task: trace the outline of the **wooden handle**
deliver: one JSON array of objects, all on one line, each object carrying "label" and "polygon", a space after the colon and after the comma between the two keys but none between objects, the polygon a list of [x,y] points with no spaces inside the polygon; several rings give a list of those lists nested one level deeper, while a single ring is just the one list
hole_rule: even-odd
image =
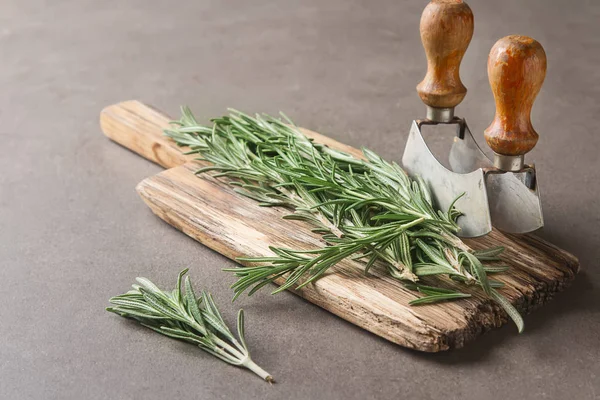
[{"label": "wooden handle", "polygon": [[149,106],[137,101],[128,101],[109,106],[102,110],[100,117],[101,128],[106,136],[143,157],[166,168],[182,165],[194,157],[182,155],[182,150],[170,139],[163,134],[163,129],[168,128],[171,118]]},{"label": "wooden handle", "polygon": [[488,72],[489,80],[494,96],[496,104],[496,112],[493,122],[485,131],[486,142],[495,153],[506,156],[521,156],[533,149],[537,142],[538,136],[531,123],[530,116],[533,103],[542,86],[546,73],[547,63],[545,51],[538,41],[526,36],[512,35],[498,40],[491,50],[488,60]]},{"label": "wooden handle", "polygon": [[467,90],[460,80],[459,71],[460,64],[473,35],[474,25],[473,15],[469,6],[461,0],[433,0],[426,7],[423,12],[420,23],[420,32],[428,63],[427,73],[422,82],[417,85],[417,92],[424,103],[430,107],[439,108],[452,108],[458,105],[465,97]]}]

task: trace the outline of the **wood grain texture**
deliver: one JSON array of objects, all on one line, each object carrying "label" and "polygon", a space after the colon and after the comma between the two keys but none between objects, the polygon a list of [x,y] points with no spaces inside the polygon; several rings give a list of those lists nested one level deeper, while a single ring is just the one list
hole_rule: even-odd
[{"label": "wood grain texture", "polygon": [[473,35],[474,25],[474,20],[472,12],[469,6],[461,0],[433,0],[427,5],[422,14],[420,25],[420,34],[427,58],[427,72],[425,78],[417,86],[417,91],[424,104],[436,108],[451,108],[457,106],[465,97],[467,90],[461,81],[459,73],[460,64]]},{"label": "wood grain texture", "polygon": [[[418,296],[387,275],[382,265],[375,265],[369,275],[364,275],[364,263],[346,260],[340,263],[316,283],[294,292],[311,302],[357,325],[397,344],[418,350],[432,352],[461,347],[489,329],[500,326],[507,321],[507,316],[495,303],[481,295],[477,287],[470,290],[474,297],[450,303],[412,307],[407,303]],[[319,236],[311,233],[303,222],[281,219],[289,210],[258,207],[256,202],[235,193],[229,185],[208,175],[198,177],[194,173],[202,164],[193,160],[142,181],[137,188],[138,193],[155,214],[184,233],[231,259],[242,256],[270,256],[269,246],[287,247],[308,249],[324,245]],[[521,312],[527,313],[543,304],[572,281],[579,268],[578,260],[570,254],[532,235],[506,235],[494,230],[489,236],[466,241],[473,249],[502,245],[508,248],[504,257],[511,267],[508,273],[494,275],[496,279],[507,284],[502,291]],[[103,127],[111,130],[106,134],[132,150],[153,148],[151,152],[145,151],[141,154],[154,161],[181,161],[168,154],[172,149],[168,143],[153,147],[150,143],[140,146],[140,136],[156,137],[168,123],[169,118],[138,102],[128,102],[109,107],[102,112]],[[310,131],[304,132],[334,148],[358,154],[357,150]],[[454,282],[445,280],[446,287],[456,287]]]},{"label": "wood grain texture", "polygon": [[534,101],[538,94],[545,78],[547,63],[545,51],[539,42],[527,36],[510,35],[498,40],[492,48],[489,55],[487,67],[489,80],[496,103],[496,111],[494,119],[490,126],[485,130],[485,140],[495,153],[508,156],[516,156],[525,154],[534,148],[538,140],[538,134],[533,128],[530,116]]},{"label": "wood grain texture", "polygon": [[126,101],[104,108],[100,115],[100,126],[105,135],[111,139],[141,156],[166,168],[174,167],[194,159],[183,154],[181,149],[171,140],[164,135],[163,129],[169,127],[170,118],[153,108],[137,101]]}]

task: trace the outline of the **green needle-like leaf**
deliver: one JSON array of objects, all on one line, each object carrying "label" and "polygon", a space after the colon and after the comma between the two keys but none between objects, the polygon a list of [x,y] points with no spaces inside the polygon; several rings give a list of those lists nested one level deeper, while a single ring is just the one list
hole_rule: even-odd
[{"label": "green needle-like leaf", "polygon": [[513,321],[516,325],[520,334],[524,331],[524,322],[521,315],[507,299],[503,296],[499,294],[496,290],[492,290],[492,298],[500,304],[507,313],[508,315]]},{"label": "green needle-like leaf", "polygon": [[[502,247],[473,251],[456,236],[462,195],[457,197],[447,210],[436,209],[429,188],[420,177],[410,177],[395,163],[388,162],[371,150],[362,148],[364,159],[318,144],[308,138],[285,116],[282,120],[265,115],[250,116],[232,109],[229,115],[212,120],[212,126],[200,126],[188,108],[183,107],[181,119],[164,132],[179,145],[187,147],[186,154],[195,154],[212,164],[201,169],[197,173],[211,173],[235,186],[237,192],[254,200],[261,206],[278,206],[293,210],[286,218],[304,221],[311,225],[308,229],[321,234],[326,246],[309,252],[290,249],[271,248],[275,256],[258,258],[244,257],[237,260],[254,265],[237,270],[228,268],[239,280],[232,286],[235,299],[244,292],[252,294],[274,280],[286,277],[285,281],[273,294],[294,287],[300,288],[314,282],[336,264],[345,260],[364,259],[366,273],[381,264],[392,277],[407,283],[418,283],[421,277],[442,277],[441,282],[449,277],[459,284],[466,286],[479,285],[486,295],[494,299],[510,313],[515,309],[506,301],[498,301],[498,293],[491,290],[499,284],[488,282],[487,273],[502,273],[503,268],[483,265],[482,261],[497,261]],[[467,295],[456,293],[438,293],[412,303],[420,304],[463,298]]]},{"label": "green needle-like leaf", "polygon": [[413,300],[408,303],[411,305],[416,305],[437,303],[437,302],[467,298],[471,297],[471,294],[455,293],[448,293],[446,294],[436,294],[430,295]]},{"label": "green needle-like leaf", "polygon": [[133,285],[134,289],[122,295],[114,297],[109,300],[116,307],[108,307],[106,310],[125,317],[133,318],[144,326],[164,335],[196,344],[202,349],[228,363],[249,369],[268,382],[275,382],[270,374],[252,361],[245,338],[244,315],[241,309],[238,314],[238,331],[239,341],[235,337],[225,323],[210,293],[202,292],[202,302],[195,296],[190,279],[187,275],[184,282],[185,292],[181,292],[181,282],[188,270],[184,269],[178,276],[177,283],[178,287],[173,291],[163,291],[146,278],[136,278],[140,285]]}]

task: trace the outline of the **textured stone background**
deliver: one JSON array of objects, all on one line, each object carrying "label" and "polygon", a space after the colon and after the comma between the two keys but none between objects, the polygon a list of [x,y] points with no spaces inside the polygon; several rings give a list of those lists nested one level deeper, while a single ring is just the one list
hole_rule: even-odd
[{"label": "textured stone background", "polygon": [[[0,9],[0,399],[262,398],[267,399],[372,398],[445,399],[591,399],[600,397],[600,303],[597,292],[600,281],[600,201],[598,116],[600,92],[600,7],[596,1],[472,1],[476,22],[475,35],[463,64],[462,77],[470,92],[458,110],[480,140],[493,115],[493,101],[485,69],[487,54],[497,38],[514,33],[530,35],[546,46],[549,67],[545,85],[534,107],[533,121],[542,138],[528,159],[538,164],[547,224],[540,235],[581,257],[582,271],[573,286],[543,309],[526,318],[527,331],[519,337],[511,325],[490,333],[464,349],[441,354],[420,354],[391,344],[285,292],[275,298],[263,293],[229,306],[231,277],[219,271],[234,264],[181,234],[152,215],[133,190],[138,181],[161,170],[108,140],[99,131],[98,114],[105,105],[136,98],[176,115],[179,104],[188,104],[204,118],[221,114],[229,105],[246,111],[285,112],[302,125],[356,146],[367,145],[387,158],[399,160],[411,119],[425,114],[414,88],[425,73],[425,60],[418,33],[419,16],[426,2],[381,0],[235,1],[180,0],[176,2],[139,0],[3,0]],[[194,280],[214,293],[230,321],[240,305],[247,309],[249,342],[256,360],[280,381],[272,387],[189,346],[160,336],[103,311],[110,296],[123,292],[138,274],[170,286],[181,267],[190,267]],[[439,151],[449,138],[433,144]]]}]

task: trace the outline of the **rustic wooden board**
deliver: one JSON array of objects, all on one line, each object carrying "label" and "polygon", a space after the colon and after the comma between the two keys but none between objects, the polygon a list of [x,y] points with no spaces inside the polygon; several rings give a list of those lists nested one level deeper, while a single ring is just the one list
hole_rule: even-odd
[{"label": "rustic wooden board", "polygon": [[[168,126],[169,117],[135,100],[108,107],[101,113],[101,126],[107,136],[144,157],[170,169],[142,181],[137,188],[138,193],[156,215],[196,240],[232,259],[242,256],[270,256],[269,246],[309,249],[323,244],[319,236],[311,233],[304,223],[281,219],[289,210],[258,207],[255,201],[237,194],[225,183],[206,175],[199,177],[193,173],[203,164],[188,159],[174,143],[162,135],[162,129]],[[508,321],[505,313],[493,302],[481,295],[477,288],[472,289],[473,297],[450,303],[412,307],[407,303],[418,296],[386,274],[381,266],[375,266],[369,275],[364,274],[364,264],[356,261],[343,261],[315,283],[295,292],[302,297],[361,327],[393,342],[417,350],[433,352],[460,347],[484,332]],[[506,235],[495,230],[486,237],[466,241],[473,249],[501,245],[507,248],[504,258],[511,267],[509,272],[493,276],[507,285],[501,291],[524,314],[546,303],[555,293],[565,288],[573,279],[579,268],[579,263],[576,257],[532,235]],[[360,151],[305,129],[306,134],[332,147],[358,155]],[[448,288],[455,284],[448,281]]]}]

